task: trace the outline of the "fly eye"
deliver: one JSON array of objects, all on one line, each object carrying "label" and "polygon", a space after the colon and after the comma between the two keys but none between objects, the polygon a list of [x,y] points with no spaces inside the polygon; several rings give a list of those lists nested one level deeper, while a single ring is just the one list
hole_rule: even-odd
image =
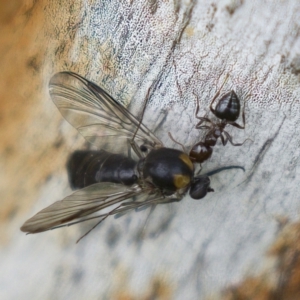
[{"label": "fly eye", "polygon": [[140,148],[141,151],[143,152],[147,152],[148,150],[148,149],[145,145],[141,145]]},{"label": "fly eye", "polygon": [[212,192],[214,191],[210,186],[210,180],[208,176],[198,176],[200,177],[196,177],[191,185],[189,193],[192,199],[198,200],[204,198],[208,192]]}]

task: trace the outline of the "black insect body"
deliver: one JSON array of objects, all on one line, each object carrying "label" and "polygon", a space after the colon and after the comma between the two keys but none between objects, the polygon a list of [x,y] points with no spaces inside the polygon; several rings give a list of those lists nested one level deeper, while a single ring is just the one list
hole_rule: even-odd
[{"label": "black insect body", "polygon": [[[98,217],[100,220],[93,228],[109,216],[123,212],[138,207],[181,200],[189,189],[191,197],[195,199],[203,198],[207,193],[212,191],[209,178],[205,175],[194,177],[194,166],[188,155],[181,151],[163,147],[163,143],[144,125],[122,106],[113,99],[102,89],[93,83],[74,73],[68,72],[61,72],[53,76],[49,85],[51,97],[65,119],[72,125],[89,141],[103,150],[99,151],[76,151],[68,161],[68,168],[71,185],[75,188],[82,188],[69,196],[47,207],[25,222],[20,230],[30,233],[40,232]],[[99,216],[92,216],[82,220],[82,218],[112,205],[117,206],[109,212]],[[137,159],[132,159],[135,154]]]},{"label": "black insect body", "polygon": [[103,150],[99,151],[87,150],[80,150],[74,152],[69,158],[67,165],[70,185],[72,189],[80,189],[99,182],[105,182],[120,183],[126,185],[132,185],[138,182],[137,162],[131,158],[123,155],[110,153]]},{"label": "black insect body", "polygon": [[163,148],[154,149],[144,158],[139,160],[138,162],[129,157],[119,154],[110,153],[103,150],[99,151],[87,150],[79,151],[75,151],[70,157],[67,164],[70,185],[74,189],[83,188],[96,183],[103,182],[107,182],[120,183],[126,185],[130,185],[143,182],[160,189],[164,195],[171,195],[182,189],[197,182],[193,177],[194,168],[192,162],[186,154],[177,149]]},{"label": "black insect body", "polygon": [[[243,109],[242,117],[243,121],[243,125],[239,125],[239,124],[235,122],[239,117],[240,113],[240,101],[236,93],[232,90],[221,97],[216,106],[215,109],[212,106],[218,95],[220,91],[216,94],[210,105],[210,109],[213,114],[222,121],[216,123],[206,117],[201,117],[197,116],[199,109],[199,103],[197,103],[196,116],[200,121],[196,126],[197,129],[204,129],[208,130],[203,140],[195,144],[190,151],[189,155],[194,163],[201,163],[209,159],[213,152],[213,148],[216,144],[219,138],[221,139],[223,145],[225,146],[228,141],[234,146],[240,146],[244,143],[234,143],[231,136],[225,129],[226,125],[231,125],[240,129],[245,129],[245,114]],[[201,125],[205,122],[209,123],[209,125]]]},{"label": "black insect body", "polygon": [[233,91],[229,92],[222,97],[217,104],[214,110],[212,106],[213,101],[210,106],[211,111],[213,112],[215,116],[222,120],[224,120],[228,122],[234,122],[239,118],[240,110],[240,101],[238,97],[234,91],[232,90]]},{"label": "black insect body", "polygon": [[[194,173],[194,167],[188,155],[179,150],[167,148],[159,148],[151,151],[146,157],[142,163],[142,173],[144,178],[147,182],[151,182],[155,186],[159,188],[166,195],[171,195],[180,190],[195,184],[195,180],[193,179]],[[193,198],[196,199],[201,199],[199,198]]]}]

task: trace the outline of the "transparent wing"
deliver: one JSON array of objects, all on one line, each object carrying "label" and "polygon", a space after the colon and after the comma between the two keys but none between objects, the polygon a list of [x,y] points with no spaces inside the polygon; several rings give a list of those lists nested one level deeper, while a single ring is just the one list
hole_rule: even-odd
[{"label": "transparent wing", "polygon": [[49,85],[49,89],[52,99],[65,119],[79,131],[85,138],[88,141],[100,148],[115,153],[127,154],[129,141],[132,139],[138,127],[140,127],[135,137],[135,142],[139,145],[143,144],[150,147],[162,146],[162,142],[145,126],[138,121],[135,117],[100,87],[77,74],[70,72],[62,72],[54,75],[51,79]]},{"label": "transparent wing", "polygon": [[130,187],[119,184],[101,182],[82,189],[61,200],[56,202],[42,210],[25,222],[21,228],[21,231],[29,233],[36,233],[46,231],[58,226],[81,218],[113,205],[134,197],[134,201],[122,203],[119,208],[112,211],[102,216],[107,216],[113,214],[120,213],[124,211],[144,205],[162,202],[164,198],[160,192],[154,193],[150,195],[137,185],[134,185]]},{"label": "transparent wing", "polygon": [[142,191],[140,187],[136,185],[129,187],[120,184],[106,183],[101,182],[87,187],[73,193],[62,200],[56,202],[37,213],[37,214],[25,222],[21,229],[22,231],[32,233],[42,232],[51,228],[91,214],[105,208],[137,195]]}]

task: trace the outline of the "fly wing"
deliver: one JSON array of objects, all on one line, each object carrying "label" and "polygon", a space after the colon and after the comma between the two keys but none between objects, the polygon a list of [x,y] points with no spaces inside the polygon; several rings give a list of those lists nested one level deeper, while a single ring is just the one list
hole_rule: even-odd
[{"label": "fly wing", "polygon": [[139,127],[134,140],[139,145],[143,144],[150,147],[162,146],[162,142],[145,126],[138,121],[130,112],[117,102],[107,93],[100,87],[77,74],[70,72],[62,72],[54,75],[51,79],[49,85],[49,90],[53,101],[65,119],[79,131],[85,138],[88,141],[100,148],[111,152],[118,153],[127,154],[127,146]]},{"label": "fly wing", "polygon": [[49,230],[59,225],[67,223],[71,221],[76,220],[113,205],[121,202],[134,196],[140,196],[139,198],[144,199],[146,195],[138,185],[134,185],[130,187],[125,186],[121,184],[107,183],[102,182],[87,187],[75,192],[62,200],[54,203],[42,210],[25,222],[21,228],[21,231],[29,233],[36,233]]}]

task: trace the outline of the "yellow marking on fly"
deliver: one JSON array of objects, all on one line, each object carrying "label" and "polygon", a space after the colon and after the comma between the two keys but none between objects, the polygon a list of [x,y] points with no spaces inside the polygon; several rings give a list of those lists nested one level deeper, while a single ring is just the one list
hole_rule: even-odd
[{"label": "yellow marking on fly", "polygon": [[184,153],[183,153],[179,155],[179,157],[190,169],[191,170],[193,171],[194,169],[193,163],[192,162],[189,157],[189,156]]},{"label": "yellow marking on fly", "polygon": [[178,175],[174,175],[173,179],[173,183],[176,188],[179,189],[186,187],[189,183],[190,185],[190,180],[191,180],[190,176],[183,175],[181,174],[176,174]]}]

